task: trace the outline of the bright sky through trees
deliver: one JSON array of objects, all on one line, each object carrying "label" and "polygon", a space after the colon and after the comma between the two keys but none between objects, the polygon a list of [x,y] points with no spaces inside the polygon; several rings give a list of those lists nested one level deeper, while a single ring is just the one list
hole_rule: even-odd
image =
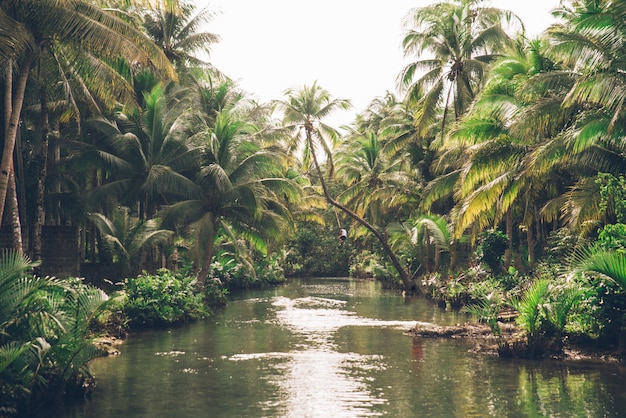
[{"label": "bright sky through trees", "polygon": [[[364,109],[372,99],[389,91],[395,92],[395,81],[404,64],[401,48],[402,19],[411,8],[424,6],[435,1],[429,0],[394,0],[365,2],[361,0],[318,0],[314,1],[292,0],[211,0],[209,7],[220,12],[209,25],[208,30],[221,36],[222,40],[214,46],[210,61],[261,102],[283,98],[284,89],[310,85],[315,81],[335,97],[350,99],[354,106],[354,110],[336,114],[333,125],[352,122],[355,113]],[[530,37],[536,36],[554,21],[550,11],[559,5],[559,0],[493,0],[483,4],[513,11],[522,19]],[[196,0],[201,8],[208,2]]]}]

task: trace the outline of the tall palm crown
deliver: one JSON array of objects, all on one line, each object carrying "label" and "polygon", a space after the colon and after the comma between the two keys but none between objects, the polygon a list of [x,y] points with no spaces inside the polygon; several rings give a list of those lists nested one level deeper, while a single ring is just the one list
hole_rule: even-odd
[{"label": "tall palm crown", "polygon": [[566,70],[546,75],[546,88],[558,93],[553,108],[559,111],[550,110],[538,103],[534,112],[525,118],[529,129],[541,130],[547,115],[558,124],[559,131],[550,137],[547,143],[535,151],[533,156],[535,172],[567,170],[576,182],[572,189],[546,207],[544,211],[554,218],[562,215],[571,227],[581,227],[601,220],[603,216],[599,208],[599,188],[595,176],[597,172],[608,172],[618,176],[626,172],[626,115],[624,111],[626,100],[625,54],[624,43],[626,36],[626,4],[622,1],[596,0],[562,2],[554,14],[562,21],[549,28],[547,32],[552,44],[551,55]]},{"label": "tall palm crown", "polygon": [[[398,76],[398,85],[406,92],[408,98],[414,100],[419,99],[422,104],[421,114],[418,123],[418,132],[427,129],[436,117],[442,103],[444,112],[442,126],[445,127],[448,108],[452,102],[454,119],[458,119],[469,106],[479,89],[488,64],[510,40],[502,25],[503,21],[510,22],[519,20],[513,13],[499,9],[478,6],[483,0],[455,0],[412,9],[406,16],[404,22],[407,30],[402,43],[405,56],[415,56],[419,60],[409,63]],[[426,59],[419,59],[424,55],[428,55]]]},{"label": "tall palm crown", "polygon": [[193,183],[182,173],[190,173],[193,168],[198,166],[199,148],[192,146],[185,122],[186,115],[178,113],[175,108],[168,108],[167,98],[162,85],[158,85],[149,93],[145,94],[145,109],[131,113],[127,119],[122,118],[116,124],[100,118],[88,122],[89,131],[95,144],[91,146],[81,145],[81,151],[78,158],[85,164],[95,164],[103,170],[104,182],[93,193],[96,202],[102,202],[113,197],[132,208],[138,207],[139,217],[144,220],[152,217],[159,205],[193,187]]},{"label": "tall palm crown", "polygon": [[329,92],[323,89],[315,83],[311,86],[307,86],[297,91],[288,88],[285,93],[287,99],[275,102],[284,113],[283,121],[285,128],[291,131],[291,141],[290,148],[292,152],[303,150],[303,166],[308,168],[311,157],[319,171],[317,150],[322,152],[331,173],[334,167],[332,147],[338,142],[339,134],[336,129],[322,122],[323,119],[339,109],[347,109],[351,106],[349,100],[339,99],[333,99]]},{"label": "tall palm crown", "polygon": [[194,238],[196,252],[200,266],[199,285],[203,284],[206,279],[209,267],[214,255],[214,243],[221,230],[235,230],[261,249],[270,241],[284,237],[291,224],[291,216],[285,204],[285,198],[297,200],[298,194],[295,184],[283,177],[286,167],[287,157],[277,147],[263,148],[255,136],[257,129],[238,118],[227,109],[218,114],[214,129],[206,135],[205,154],[202,165],[195,178],[195,185],[181,201],[165,208],[161,213],[164,225],[174,228],[187,228]]},{"label": "tall palm crown", "polygon": [[362,134],[353,134],[339,151],[340,165],[336,174],[347,187],[337,198],[348,206],[354,208],[356,213],[369,219],[376,225],[383,225],[383,216],[393,210],[410,210],[411,205],[407,205],[418,188],[410,175],[403,158],[393,158],[388,156],[378,136],[373,131],[367,131]]},{"label": "tall palm crown", "polygon": [[194,16],[196,8],[192,2],[181,1],[179,7],[167,6],[153,11],[144,17],[144,28],[152,40],[162,48],[165,54],[174,64],[178,68],[189,66],[198,66],[205,67],[211,65],[193,54],[200,52],[209,55],[211,46],[219,41],[220,37],[214,33],[198,31],[204,24],[211,21],[216,13],[207,8],[202,9],[199,13]]}]

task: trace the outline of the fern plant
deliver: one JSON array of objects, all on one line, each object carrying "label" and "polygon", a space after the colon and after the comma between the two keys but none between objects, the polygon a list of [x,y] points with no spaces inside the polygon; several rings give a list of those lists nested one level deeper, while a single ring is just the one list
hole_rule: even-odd
[{"label": "fern plant", "polygon": [[521,298],[512,299],[512,306],[518,313],[516,320],[517,324],[520,325],[525,332],[527,337],[527,341],[530,357],[534,355],[538,335],[541,329],[541,321],[545,318],[550,290],[550,281],[547,279],[538,279],[531,284]]}]

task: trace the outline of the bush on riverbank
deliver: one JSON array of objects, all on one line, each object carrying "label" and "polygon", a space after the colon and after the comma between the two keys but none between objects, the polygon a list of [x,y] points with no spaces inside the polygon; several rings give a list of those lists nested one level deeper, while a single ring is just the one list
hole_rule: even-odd
[{"label": "bush on riverbank", "polygon": [[531,275],[521,275],[515,270],[508,274],[492,275],[487,268],[482,268],[480,264],[468,269],[463,273],[442,278],[440,274],[433,274],[422,282],[428,296],[440,304],[469,311],[487,325],[496,337],[502,337],[501,331],[503,323],[514,322],[519,331],[513,339],[500,338],[498,350],[501,356],[534,358],[549,355],[560,355],[565,345],[576,341],[580,349],[599,349],[617,352],[623,348],[624,318],[626,296],[622,287],[609,277],[575,270],[580,269],[583,262],[579,260],[570,268],[540,262]]},{"label": "bush on riverbank", "polygon": [[178,273],[164,269],[160,269],[154,274],[144,273],[133,279],[125,279],[124,284],[125,299],[123,310],[131,328],[164,325],[195,320],[206,317],[210,312],[208,301],[214,306],[222,304],[225,298],[224,290],[219,286],[209,283],[202,294],[197,291],[195,276],[186,275],[184,272]]}]

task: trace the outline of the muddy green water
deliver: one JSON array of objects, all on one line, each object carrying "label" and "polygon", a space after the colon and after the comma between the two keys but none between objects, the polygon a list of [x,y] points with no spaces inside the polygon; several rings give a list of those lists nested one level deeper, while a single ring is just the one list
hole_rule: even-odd
[{"label": "muddy green water", "polygon": [[418,321],[447,324],[466,321],[465,315],[444,310],[421,298],[409,298],[383,291],[377,282],[361,282],[338,279],[296,280],[281,288],[235,295],[225,310],[208,320],[168,330],[144,332],[131,336],[122,347],[122,355],[95,360],[91,367],[99,383],[90,400],[45,412],[47,417],[117,417],[334,417],[626,417],[626,372],[623,366],[583,363],[509,361],[472,354],[466,341],[413,338],[402,333]]}]

